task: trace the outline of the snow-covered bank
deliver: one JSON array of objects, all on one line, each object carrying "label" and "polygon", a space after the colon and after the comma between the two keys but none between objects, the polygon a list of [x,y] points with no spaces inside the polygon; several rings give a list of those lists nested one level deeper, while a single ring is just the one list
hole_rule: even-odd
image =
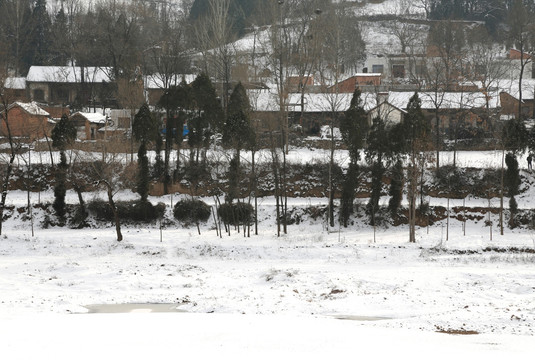
[{"label": "snow-covered bank", "polygon": [[427,359],[449,359],[453,356],[462,359],[473,357],[489,359],[510,358],[527,360],[531,354],[532,338],[525,336],[499,336],[492,335],[460,336],[395,329],[371,328],[359,322],[313,317],[205,314],[106,314],[102,315],[43,315],[4,320],[0,324],[0,336],[3,340],[3,358],[10,359],[108,359],[158,359],[184,357],[199,359],[217,358],[222,359],[318,359],[371,357],[381,359],[394,358]]},{"label": "snow-covered bank", "polygon": [[[222,355],[247,357],[259,353],[273,356],[295,352],[315,355],[364,353],[381,355],[416,352],[418,359],[437,352],[444,354],[482,353],[502,356],[514,351],[517,357],[531,352],[530,342],[535,332],[535,253],[484,251],[487,247],[500,249],[519,248],[534,249],[535,235],[526,230],[507,230],[504,236],[494,235],[492,241],[484,224],[469,223],[465,237],[459,222],[452,220],[447,242],[443,223],[418,230],[416,244],[407,244],[407,230],[404,226],[378,230],[374,237],[373,228],[363,224],[333,232],[324,231],[322,223],[306,221],[289,227],[289,234],[277,239],[270,207],[262,215],[260,235],[246,238],[236,233],[219,238],[210,225],[204,226],[200,237],[195,229],[168,227],[160,233],[158,226],[126,227],[123,231],[125,239],[121,244],[115,241],[113,228],[74,230],[60,228],[38,229],[34,238],[25,224],[7,221],[0,243],[0,338],[7,339],[9,358],[35,358],[35,354],[56,351],[59,359],[74,354],[83,358],[98,358],[124,350],[125,358],[138,359],[152,352],[154,356],[173,353],[180,347],[187,353],[206,355],[223,350]],[[84,304],[173,303],[188,314],[74,315],[87,312]],[[336,317],[359,317],[386,318],[380,321],[358,322],[335,320]],[[434,334],[438,331],[479,334],[467,336]],[[33,348],[23,347],[30,337],[35,339]]]}]

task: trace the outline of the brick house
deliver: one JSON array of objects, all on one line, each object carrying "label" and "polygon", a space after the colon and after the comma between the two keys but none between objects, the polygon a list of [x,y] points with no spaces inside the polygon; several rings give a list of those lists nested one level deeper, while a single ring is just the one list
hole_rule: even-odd
[{"label": "brick house", "polygon": [[77,129],[77,137],[82,140],[96,140],[102,138],[99,134],[100,129],[105,126],[106,122],[106,116],[99,113],[77,112],[71,115],[70,119],[74,124]]},{"label": "brick house", "polygon": [[332,91],[336,91],[340,93],[353,93],[357,87],[372,86],[380,86],[381,82],[382,74],[378,73],[358,73],[353,76],[340,82],[333,86],[328,90]]},{"label": "brick house", "polygon": [[[16,102],[8,106],[8,119],[10,130],[12,136],[25,138],[32,140],[43,138],[45,135],[50,136],[52,129],[56,123],[50,119],[50,114],[44,110],[35,102],[29,103]],[[0,135],[7,136],[8,133],[5,121],[2,121],[0,127]],[[0,114],[5,118],[5,110]]]},{"label": "brick house", "polygon": [[4,82],[4,89],[6,92],[6,98],[10,99],[10,101],[14,101],[27,102],[28,98],[26,92],[26,79],[22,77],[7,77]]},{"label": "brick house", "polygon": [[[501,115],[505,115],[509,117],[516,117],[518,113],[519,105],[519,99],[513,94],[503,91],[500,94],[501,111]],[[522,114],[525,117],[531,117],[534,112],[534,102],[533,95],[525,94],[523,97],[521,108]]]}]

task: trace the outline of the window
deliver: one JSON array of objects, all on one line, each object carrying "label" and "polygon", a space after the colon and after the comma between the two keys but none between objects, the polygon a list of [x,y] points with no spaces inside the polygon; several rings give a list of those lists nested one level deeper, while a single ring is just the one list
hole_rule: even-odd
[{"label": "window", "polygon": [[44,91],[41,89],[35,89],[33,92],[33,100],[36,101],[44,101]]},{"label": "window", "polygon": [[56,92],[56,96],[55,101],[60,102],[64,102],[64,103],[69,101],[69,94],[68,90],[64,89],[57,89]]},{"label": "window", "polygon": [[118,126],[119,128],[123,128],[125,129],[130,128],[130,118],[128,117],[119,117],[118,120]]},{"label": "window", "polygon": [[372,72],[375,73],[382,73],[380,74],[384,73],[384,65],[372,65]]},{"label": "window", "polygon": [[405,66],[403,65],[393,65],[392,68],[392,74],[394,78],[404,78],[405,76]]}]

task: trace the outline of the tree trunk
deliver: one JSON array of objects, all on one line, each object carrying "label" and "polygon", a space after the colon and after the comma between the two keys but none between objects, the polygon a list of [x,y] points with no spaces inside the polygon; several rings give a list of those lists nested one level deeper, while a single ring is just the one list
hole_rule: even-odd
[{"label": "tree trunk", "polygon": [[8,119],[8,113],[9,111],[4,101],[4,108],[5,106],[4,114],[2,117],[5,121],[8,139],[10,146],[10,156],[2,186],[2,192],[0,204],[0,236],[2,233],[4,212],[7,195],[9,184],[9,182],[13,168],[14,161],[16,157],[15,149]]},{"label": "tree trunk", "polygon": [[258,211],[257,190],[257,179],[256,175],[255,158],[255,150],[252,150],[252,181],[253,185],[254,201],[255,205],[254,206],[254,213],[255,231],[255,235],[258,235]]},{"label": "tree trunk", "polygon": [[117,237],[117,241],[119,242],[123,240],[123,237],[121,231],[120,221],[118,212],[113,199],[113,193],[111,185],[109,183],[105,182],[107,188],[108,200],[114,216],[115,225]]}]

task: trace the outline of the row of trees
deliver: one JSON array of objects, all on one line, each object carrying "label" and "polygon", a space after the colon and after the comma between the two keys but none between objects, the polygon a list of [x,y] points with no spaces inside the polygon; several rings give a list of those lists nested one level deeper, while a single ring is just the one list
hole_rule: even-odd
[{"label": "row of trees", "polygon": [[131,78],[137,72],[141,71],[151,49],[157,48],[166,51],[171,45],[175,54],[185,51],[186,41],[185,34],[189,25],[185,13],[177,10],[171,2],[158,4],[138,1],[130,2],[106,1],[94,5],[76,0],[62,1],[60,6],[51,15],[47,10],[46,0],[1,0],[0,5],[1,16],[0,23],[0,41],[4,63],[1,65],[6,66],[19,76],[24,76],[31,65],[62,65],[75,64],[79,66],[108,66],[113,68],[112,77],[116,79],[123,77]]},{"label": "row of trees", "polygon": [[393,174],[389,192],[390,198],[388,209],[395,220],[398,216],[402,199],[404,179],[402,159],[408,157],[407,179],[408,217],[410,231],[409,242],[415,242],[417,187],[425,169],[425,154],[431,148],[429,135],[430,129],[421,109],[421,100],[417,92],[412,96],[407,105],[407,112],[402,122],[396,124],[386,123],[385,119],[378,117],[374,118],[371,128],[368,128],[368,119],[361,100],[361,93],[358,88],[354,93],[350,106],[341,122],[341,131],[344,142],[348,149],[350,160],[343,184],[340,208],[340,222],[346,227],[354,208],[353,204],[358,178],[360,154],[363,148],[366,161],[371,169],[371,192],[367,210],[372,226],[376,225],[376,214],[379,210],[379,201],[382,194],[383,178],[386,168],[391,167]]}]

